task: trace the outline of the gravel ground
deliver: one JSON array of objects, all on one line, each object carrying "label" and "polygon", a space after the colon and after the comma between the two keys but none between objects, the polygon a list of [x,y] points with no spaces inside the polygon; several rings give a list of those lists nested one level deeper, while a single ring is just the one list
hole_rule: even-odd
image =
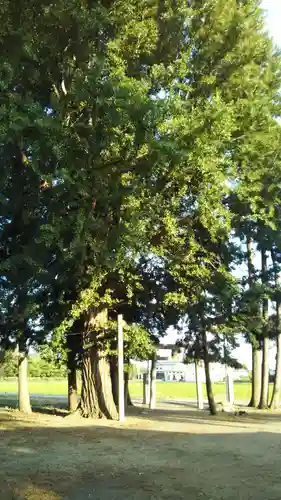
[{"label": "gravel ground", "polygon": [[75,416],[65,417],[41,413],[26,417],[15,411],[0,409],[0,500],[134,500],[162,499],[209,500],[281,500],[281,413],[255,412],[239,417],[222,414],[213,418],[206,412],[199,412],[189,407],[163,404],[157,411],[147,411],[140,407],[134,408],[124,423],[101,421],[95,422]]}]

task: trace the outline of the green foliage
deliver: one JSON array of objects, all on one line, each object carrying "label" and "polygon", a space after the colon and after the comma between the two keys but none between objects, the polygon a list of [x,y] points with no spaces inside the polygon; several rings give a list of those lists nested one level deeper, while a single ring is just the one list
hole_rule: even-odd
[{"label": "green foliage", "polygon": [[18,372],[18,360],[16,355],[10,351],[5,354],[5,355],[0,365],[0,376],[3,377],[16,377]]},{"label": "green foliage", "polygon": [[[266,296],[276,302],[278,286],[272,294],[273,274],[262,281],[256,270],[252,282],[233,279],[233,271],[246,257],[244,246],[246,238],[252,238],[258,249],[277,252],[276,271],[280,260],[280,126],[276,118],[280,116],[281,65],[279,56],[265,32],[258,0],[164,1],[99,1],[59,0],[55,6],[29,0],[16,11],[13,0],[5,0],[1,7],[0,52],[1,123],[0,128],[0,305],[0,342],[4,349],[18,345],[24,352],[33,344],[43,344],[42,356],[52,364],[66,362],[66,337],[95,309],[107,308],[111,321],[116,312],[122,313],[126,322],[126,356],[145,360],[151,353],[155,342],[170,325],[180,326],[180,318],[187,323],[185,346],[195,345],[202,329],[212,332],[210,352],[214,359],[222,359],[221,346],[228,342],[224,355],[231,364],[231,351],[235,346],[235,334],[243,331],[253,343],[265,331],[258,306]],[[108,352],[115,349],[116,323],[100,335],[100,341]],[[48,346],[49,333],[53,342]]]},{"label": "green foliage", "polygon": [[54,359],[51,361],[41,354],[40,356],[29,356],[29,363],[28,372],[30,377],[49,378],[61,378],[66,377],[67,371],[66,366],[61,363],[58,363],[56,359]]},{"label": "green foliage", "polygon": [[[42,352],[41,356],[35,355],[30,356],[28,362],[28,375],[33,378],[61,378],[66,376],[66,369],[64,365],[59,363],[52,357],[47,357],[45,353]],[[17,377],[18,373],[18,358],[17,354],[12,352],[8,352],[5,357],[0,367],[0,377]]]},{"label": "green foliage", "polygon": [[138,325],[126,325],[124,329],[124,351],[126,358],[130,358],[140,360],[146,360],[151,358],[151,356],[155,350],[155,347],[152,342],[148,332],[142,327]]}]

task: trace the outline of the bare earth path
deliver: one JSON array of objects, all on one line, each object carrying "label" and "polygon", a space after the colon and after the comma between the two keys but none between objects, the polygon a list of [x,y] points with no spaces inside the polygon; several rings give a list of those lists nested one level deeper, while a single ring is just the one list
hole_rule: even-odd
[{"label": "bare earth path", "polygon": [[242,417],[230,417],[223,414],[215,418],[185,407],[163,405],[161,409],[151,412],[136,408],[124,424],[106,421],[92,422],[74,417],[35,414],[28,418],[15,411],[0,410],[0,500],[122,500],[174,499],[197,500],[281,500],[281,413],[252,414]]}]

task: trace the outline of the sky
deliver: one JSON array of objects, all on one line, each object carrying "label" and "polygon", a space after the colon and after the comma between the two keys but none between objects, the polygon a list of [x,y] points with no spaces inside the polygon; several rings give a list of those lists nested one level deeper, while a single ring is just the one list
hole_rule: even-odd
[{"label": "sky", "polygon": [[281,0],[262,0],[262,6],[265,11],[266,23],[268,30],[270,34],[273,38],[275,43],[281,48]]},{"label": "sky", "polygon": [[[266,27],[270,35],[273,39],[275,44],[281,48],[281,0],[262,0],[262,7],[264,11],[266,23]],[[245,365],[250,369],[251,367],[251,346],[242,341],[239,348],[237,349],[235,353],[240,362]],[[174,343],[177,339],[175,334],[173,330],[171,330],[164,339],[164,343]],[[270,350],[270,367],[273,368],[275,363],[275,349],[273,346]]]}]

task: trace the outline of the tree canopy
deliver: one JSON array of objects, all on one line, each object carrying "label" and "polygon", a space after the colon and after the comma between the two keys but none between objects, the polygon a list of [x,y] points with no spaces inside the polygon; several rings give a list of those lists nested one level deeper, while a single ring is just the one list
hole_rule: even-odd
[{"label": "tree canopy", "polygon": [[[279,342],[279,280],[280,248],[279,235],[280,189],[280,94],[281,72],[280,56],[265,30],[262,10],[258,0],[223,0],[109,1],[61,0],[55,4],[30,0],[23,6],[7,0],[1,4],[0,53],[1,118],[0,133],[0,270],[0,343],[4,349],[19,347],[19,365],[25,359],[31,345],[50,344],[67,358],[72,367],[80,360],[83,374],[82,411],[84,415],[116,415],[110,398],[109,367],[117,312],[123,314],[132,337],[127,346],[127,357],[150,351],[150,343],[157,343],[169,326],[188,325],[182,333],[182,342],[188,352],[198,345],[206,366],[211,359],[222,360],[221,347],[225,342],[224,362],[240,364],[230,355],[241,332],[253,347],[253,358],[262,351],[262,407],[268,404],[268,344],[270,336]],[[261,253],[262,269],[258,271],[250,252]],[[237,277],[237,267],[247,264],[246,275]],[[275,374],[281,386],[281,364]],[[71,333],[77,335],[77,342],[67,340]]]}]

